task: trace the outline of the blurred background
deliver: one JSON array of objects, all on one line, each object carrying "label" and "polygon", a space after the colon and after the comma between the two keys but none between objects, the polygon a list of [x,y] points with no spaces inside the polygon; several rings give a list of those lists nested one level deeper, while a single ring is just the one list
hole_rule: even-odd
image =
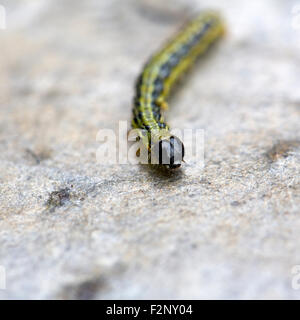
[{"label": "blurred background", "polygon": [[[299,299],[300,291],[293,285],[300,261],[299,242],[300,174],[300,127],[299,123],[300,91],[300,2],[285,0],[220,1],[190,0],[104,0],[98,1],[60,0],[0,0],[0,264],[6,275],[6,289],[0,290],[0,298],[59,299],[97,299],[101,298],[146,299],[237,299],[252,298]],[[180,174],[162,176],[142,166],[98,165],[95,156],[98,146],[96,135],[101,128],[117,128],[119,119],[130,121],[134,83],[146,60],[187,21],[202,9],[217,9],[226,21],[227,35],[212,52],[196,65],[173,99],[167,117],[171,127],[205,129],[205,170],[193,162],[187,164]]]}]

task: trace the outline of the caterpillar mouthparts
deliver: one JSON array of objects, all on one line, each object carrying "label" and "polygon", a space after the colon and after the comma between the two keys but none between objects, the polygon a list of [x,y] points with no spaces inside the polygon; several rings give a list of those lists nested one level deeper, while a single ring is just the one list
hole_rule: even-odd
[{"label": "caterpillar mouthparts", "polygon": [[225,28],[222,20],[216,12],[207,11],[199,14],[199,16],[187,24],[188,25],[172,39],[156,54],[151,58],[145,66],[136,83],[136,92],[134,100],[132,127],[148,131],[147,139],[143,139],[144,143],[148,150],[149,155],[148,162],[161,164],[171,169],[179,168],[184,160],[184,146],[180,139],[169,132],[169,127],[165,122],[161,111],[168,108],[167,99],[173,86],[177,81],[194,63],[197,58],[205,53],[209,47],[219,39],[224,34]]},{"label": "caterpillar mouthparts", "polygon": [[166,166],[170,169],[175,169],[180,167],[182,162],[184,158],[184,146],[180,139],[178,137],[174,136],[170,136],[169,138],[165,139],[161,139],[156,143],[154,145],[154,155],[157,159],[158,157],[158,163]]}]

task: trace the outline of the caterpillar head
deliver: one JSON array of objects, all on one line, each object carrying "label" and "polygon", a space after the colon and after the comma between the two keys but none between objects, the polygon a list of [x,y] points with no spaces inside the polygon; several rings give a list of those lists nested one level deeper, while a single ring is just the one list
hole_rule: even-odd
[{"label": "caterpillar head", "polygon": [[170,169],[175,169],[180,167],[184,157],[184,146],[180,139],[175,136],[170,136],[170,137],[163,139],[159,140],[154,146],[154,155],[156,160],[158,160],[158,163],[165,166]]}]

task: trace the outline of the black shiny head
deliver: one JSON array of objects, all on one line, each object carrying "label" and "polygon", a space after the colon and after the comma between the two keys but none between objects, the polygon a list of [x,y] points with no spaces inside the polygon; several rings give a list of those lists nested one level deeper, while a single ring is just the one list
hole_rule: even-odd
[{"label": "black shiny head", "polygon": [[175,136],[171,136],[170,138],[161,140],[156,144],[154,146],[154,155],[155,157],[158,161],[158,163],[167,167],[170,169],[175,169],[180,167],[184,157],[184,146],[180,139]]}]

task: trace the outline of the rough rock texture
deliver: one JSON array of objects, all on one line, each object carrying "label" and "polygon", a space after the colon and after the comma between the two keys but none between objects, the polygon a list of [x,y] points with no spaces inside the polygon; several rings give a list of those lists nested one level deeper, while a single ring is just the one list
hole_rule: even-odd
[{"label": "rough rock texture", "polygon": [[[0,290],[0,298],[67,299],[128,298],[285,298],[300,299],[300,292],[292,288],[292,267],[300,264],[300,163],[300,58],[300,34],[292,8],[298,2],[285,0],[221,1],[175,1],[141,0],[61,1],[57,0],[23,1],[1,0],[7,14],[7,28],[0,31],[0,263],[6,270],[6,290]],[[228,24],[227,37],[202,61],[198,63],[172,101],[168,119],[171,127],[205,129],[205,166],[203,170],[197,162],[188,162],[180,172],[167,174],[136,165],[101,165],[96,162],[97,141],[96,134],[101,128],[116,128],[119,120],[130,120],[134,81],[146,59],[187,19],[202,7],[218,8],[223,14]]]}]

